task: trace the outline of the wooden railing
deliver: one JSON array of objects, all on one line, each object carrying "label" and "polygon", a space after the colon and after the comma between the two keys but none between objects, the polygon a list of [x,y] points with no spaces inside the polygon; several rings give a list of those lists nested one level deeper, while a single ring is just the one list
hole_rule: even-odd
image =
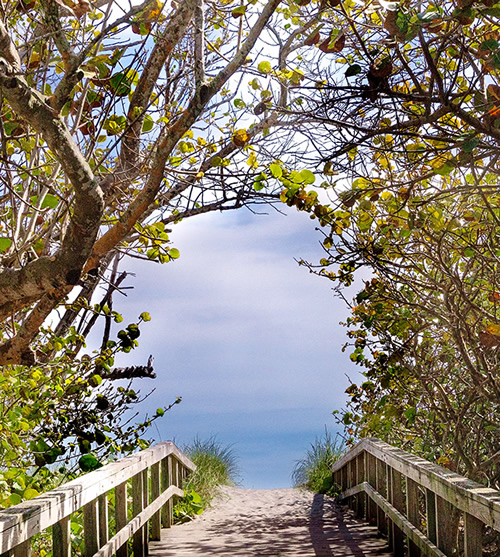
[{"label": "wooden railing", "polygon": [[[127,557],[129,539],[134,538],[132,542],[134,557],[144,557],[147,553],[148,539],[159,540],[161,527],[168,527],[172,524],[173,512],[173,497],[183,497],[182,482],[188,473],[195,470],[195,465],[171,442],[162,442],[148,449],[107,465],[35,498],[0,512],[0,557],[30,557],[32,537],[51,527],[53,557],[71,557],[71,515],[82,508],[84,532],[84,557],[111,557],[114,553],[118,557]],[[114,489],[114,505],[109,505],[108,496]],[[110,538],[109,523],[114,524],[114,534]]]},{"label": "wooden railing", "polygon": [[[486,526],[500,532],[500,492],[483,486],[457,474],[376,439],[363,439],[333,466],[333,480],[342,490],[339,500],[346,500],[360,518],[365,518],[372,524],[376,524],[380,532],[388,536],[389,548],[398,557],[404,555],[406,545],[408,557],[417,557],[421,555],[448,557],[462,554],[466,557],[482,557],[483,531]],[[457,544],[457,532],[463,532],[463,539]]]}]

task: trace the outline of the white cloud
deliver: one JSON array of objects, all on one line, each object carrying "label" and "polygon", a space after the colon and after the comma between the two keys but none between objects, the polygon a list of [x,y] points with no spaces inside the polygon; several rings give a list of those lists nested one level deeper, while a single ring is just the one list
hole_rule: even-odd
[{"label": "white cloud", "polygon": [[[126,319],[133,322],[142,311],[150,312],[152,321],[143,325],[139,348],[119,361],[120,365],[145,362],[150,353],[154,354],[158,380],[140,384],[144,392],[153,382],[157,390],[144,405],[152,409],[167,403],[177,395],[183,396],[184,402],[164,419],[160,434],[169,438],[180,436],[187,443],[189,433],[208,431],[233,439],[235,428],[241,430],[254,446],[261,433],[264,447],[271,419],[275,442],[299,425],[313,439],[316,434],[320,435],[325,423],[332,424],[331,410],[344,404],[345,372],[355,376],[358,370],[340,350],[346,339],[344,328],[337,324],[348,315],[343,302],[333,296],[330,283],[309,273],[294,261],[294,257],[317,261],[322,255],[314,225],[304,214],[291,213],[285,217],[274,212],[267,216],[255,216],[247,212],[208,215],[175,225],[171,238],[174,245],[180,249],[181,257],[178,261],[161,266],[132,262],[131,269],[135,274],[134,289],[125,302],[116,298],[115,309],[124,311]],[[197,416],[202,423],[196,428]],[[290,423],[290,414],[297,418]]]}]

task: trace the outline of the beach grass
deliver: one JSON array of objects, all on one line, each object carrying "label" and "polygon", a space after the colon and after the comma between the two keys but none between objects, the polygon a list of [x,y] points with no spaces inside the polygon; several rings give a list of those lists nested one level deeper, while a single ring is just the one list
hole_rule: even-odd
[{"label": "beach grass", "polygon": [[345,452],[345,448],[343,440],[337,435],[333,436],[325,426],[325,432],[321,437],[317,437],[315,441],[306,452],[303,458],[296,461],[292,474],[292,482],[295,487],[303,487],[317,493],[324,493],[332,496],[337,494],[338,488],[333,482],[332,474],[331,470],[333,465]]},{"label": "beach grass", "polygon": [[228,485],[237,485],[239,478],[239,469],[237,457],[232,446],[224,446],[215,435],[203,440],[197,437],[188,445],[184,447],[183,452],[193,461],[197,468],[188,478],[183,486],[186,496],[174,507],[174,517],[177,522],[187,520],[194,515],[199,514],[209,505],[221,486]]}]

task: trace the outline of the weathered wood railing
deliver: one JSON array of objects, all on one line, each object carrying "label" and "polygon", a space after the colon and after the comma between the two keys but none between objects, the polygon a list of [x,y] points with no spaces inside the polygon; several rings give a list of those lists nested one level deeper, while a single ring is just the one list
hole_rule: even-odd
[{"label": "weathered wood railing", "polygon": [[[483,530],[486,525],[500,532],[500,492],[483,486],[457,474],[376,439],[363,439],[333,466],[333,480],[342,490],[339,500],[346,500],[359,517],[377,525],[379,530],[388,536],[389,548],[398,557],[404,555],[406,545],[409,557],[424,555],[444,557],[458,555],[457,532],[463,530],[462,548],[464,557],[480,557],[482,553]],[[464,528],[457,528],[460,523]]]},{"label": "weathered wood railing", "polygon": [[[150,448],[110,464],[33,499],[0,512],[0,557],[29,557],[31,553],[31,539],[52,526],[52,537],[53,557],[71,557],[71,515],[82,508],[84,531],[84,557],[109,557],[114,554],[118,557],[127,557],[129,539],[133,538],[132,544],[134,557],[144,557],[147,553],[148,539],[159,540],[161,527],[168,527],[172,524],[174,496],[182,497],[184,493],[180,487],[187,474],[195,469],[195,465],[171,442],[162,442]],[[109,516],[108,492],[114,490],[113,517]],[[114,535],[110,536],[109,527],[111,517],[114,524]],[[131,492],[131,505],[129,505],[129,492]]]}]

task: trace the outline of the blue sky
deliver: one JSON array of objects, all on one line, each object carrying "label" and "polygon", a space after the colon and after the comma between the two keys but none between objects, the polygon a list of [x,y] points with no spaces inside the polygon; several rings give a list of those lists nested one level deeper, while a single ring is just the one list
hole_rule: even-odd
[{"label": "blue sky", "polygon": [[292,209],[286,217],[269,208],[267,215],[255,215],[245,209],[237,212],[202,215],[176,225],[171,235],[172,244],[181,252],[180,260],[162,265],[131,260],[125,268],[137,275],[127,280],[134,288],[126,298],[116,295],[114,308],[124,314],[125,324],[135,321],[141,312],[148,311],[153,321],[143,324],[139,348],[117,361],[117,365],[145,364],[149,354],[154,354],[158,379],[137,381],[136,385],[144,393],[154,387],[155,391],[142,405],[142,411],[152,411],[182,395],[183,402],[165,415],[151,431],[156,440],[174,439],[181,447],[198,435],[201,439],[215,434],[223,444],[232,444],[239,459],[243,486],[251,488],[274,488],[291,486],[290,476],[295,462],[326,426],[333,432],[336,428],[331,411],[344,405],[347,374],[354,378],[358,371],[341,348],[346,340],[345,329],[338,324],[348,315],[344,303],[332,295],[332,284],[311,274],[293,260],[301,257],[315,262],[322,256],[319,233],[314,230],[318,222]]}]

